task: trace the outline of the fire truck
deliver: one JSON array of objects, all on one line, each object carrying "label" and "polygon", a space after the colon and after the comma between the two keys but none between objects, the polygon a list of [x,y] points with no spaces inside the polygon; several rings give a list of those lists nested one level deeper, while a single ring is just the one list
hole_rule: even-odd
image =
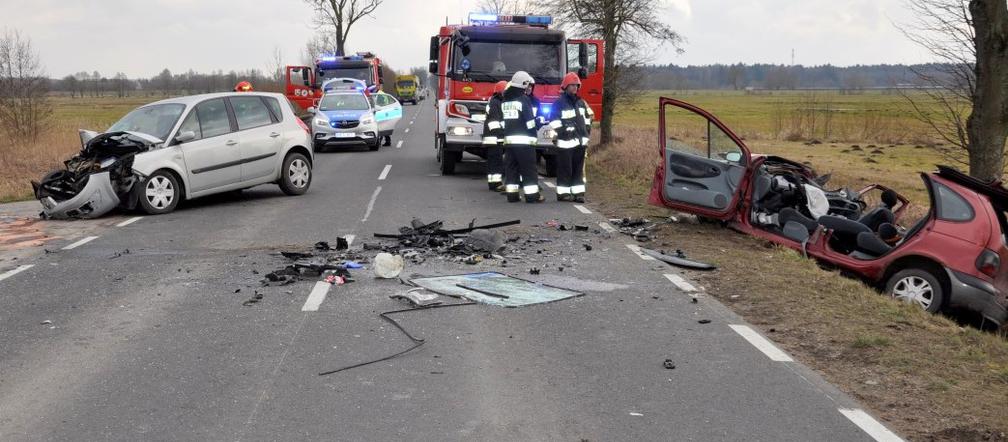
[{"label": "fire truck", "polygon": [[[469,15],[469,25],[443,25],[437,35],[431,37],[429,71],[437,77],[435,136],[434,144],[442,175],[454,174],[455,166],[466,152],[485,158],[486,151],[482,144],[482,131],[486,106],[496,82],[510,79],[516,71],[527,71],[535,80],[534,96],[541,102],[539,114],[549,119],[552,105],[559,97],[562,78],[567,72],[576,72],[582,79],[581,96],[594,110],[596,119],[600,118],[604,72],[604,46],[601,40],[568,40],[563,31],[549,28],[553,19],[548,16],[528,16],[474,13]],[[548,146],[552,144],[545,135],[547,131],[544,127],[539,133],[538,151],[547,175],[555,175],[555,162]]]},{"label": "fire truck", "polygon": [[316,58],[314,66],[286,66],[286,94],[289,99],[305,110],[316,107],[324,92],[322,86],[326,81],[337,78],[349,78],[363,81],[366,85],[368,92],[374,92],[381,89],[382,81],[381,72],[382,68],[380,59],[370,52],[359,52],[355,55],[345,56],[323,54]]}]

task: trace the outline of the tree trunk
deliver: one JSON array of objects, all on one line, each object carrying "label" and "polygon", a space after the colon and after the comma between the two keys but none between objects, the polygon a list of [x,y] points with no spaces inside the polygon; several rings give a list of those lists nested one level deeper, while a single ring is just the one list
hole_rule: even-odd
[{"label": "tree trunk", "polygon": [[975,45],[977,57],[975,66],[976,86],[973,97],[973,110],[967,122],[967,130],[969,138],[969,157],[970,175],[983,180],[1000,179],[1004,172],[1004,157],[1006,137],[1008,133],[1008,11],[1004,0],[971,0],[969,6],[975,31]]},{"label": "tree trunk", "polygon": [[604,81],[602,107],[602,114],[600,124],[600,147],[606,146],[613,140],[612,129],[617,96],[612,85],[619,81],[619,69],[616,63],[616,56],[617,42],[615,36],[610,32],[604,40],[605,47],[604,58],[604,67],[606,71]]}]

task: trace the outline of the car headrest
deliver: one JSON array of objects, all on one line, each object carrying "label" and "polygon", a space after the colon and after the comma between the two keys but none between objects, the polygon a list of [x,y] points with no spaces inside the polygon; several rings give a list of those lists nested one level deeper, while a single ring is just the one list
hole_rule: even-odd
[{"label": "car headrest", "polygon": [[891,209],[896,206],[899,202],[897,193],[891,189],[887,189],[881,194],[881,198],[882,202],[886,207]]},{"label": "car headrest", "polygon": [[889,223],[882,223],[878,229],[878,235],[882,240],[887,241],[897,238],[899,236],[899,232],[893,224]]}]

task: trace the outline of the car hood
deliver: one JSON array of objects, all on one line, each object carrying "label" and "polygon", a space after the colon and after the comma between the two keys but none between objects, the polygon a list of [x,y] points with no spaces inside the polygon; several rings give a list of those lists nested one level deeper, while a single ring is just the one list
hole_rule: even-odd
[{"label": "car hood", "polygon": [[329,111],[320,111],[319,113],[327,117],[330,121],[351,120],[358,120],[364,116],[372,112],[369,110],[333,110]]}]

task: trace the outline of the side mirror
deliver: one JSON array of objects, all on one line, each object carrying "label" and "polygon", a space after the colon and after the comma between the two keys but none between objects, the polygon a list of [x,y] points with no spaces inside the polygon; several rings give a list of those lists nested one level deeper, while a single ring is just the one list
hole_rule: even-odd
[{"label": "side mirror", "polygon": [[317,109],[314,107],[310,107],[305,110],[310,114],[314,114],[313,115],[317,113]]},{"label": "side mirror", "polygon": [[736,163],[740,162],[742,158],[742,154],[739,152],[729,152],[725,154],[725,158],[727,161]]},{"label": "side mirror", "polygon": [[432,74],[438,74],[438,63],[440,48],[440,40],[438,36],[434,36],[430,38],[429,57],[429,63],[428,72]]},{"label": "side mirror", "polygon": [[578,55],[579,65],[583,68],[587,68],[589,60],[588,59],[588,47],[587,43],[581,42],[578,46]]},{"label": "side mirror", "polygon": [[580,79],[587,79],[588,77],[588,69],[585,67],[581,67],[580,69],[579,67],[577,74]]},{"label": "side mirror", "polygon": [[196,139],[196,135],[194,131],[182,131],[175,137],[175,141],[180,144],[195,140]]}]

